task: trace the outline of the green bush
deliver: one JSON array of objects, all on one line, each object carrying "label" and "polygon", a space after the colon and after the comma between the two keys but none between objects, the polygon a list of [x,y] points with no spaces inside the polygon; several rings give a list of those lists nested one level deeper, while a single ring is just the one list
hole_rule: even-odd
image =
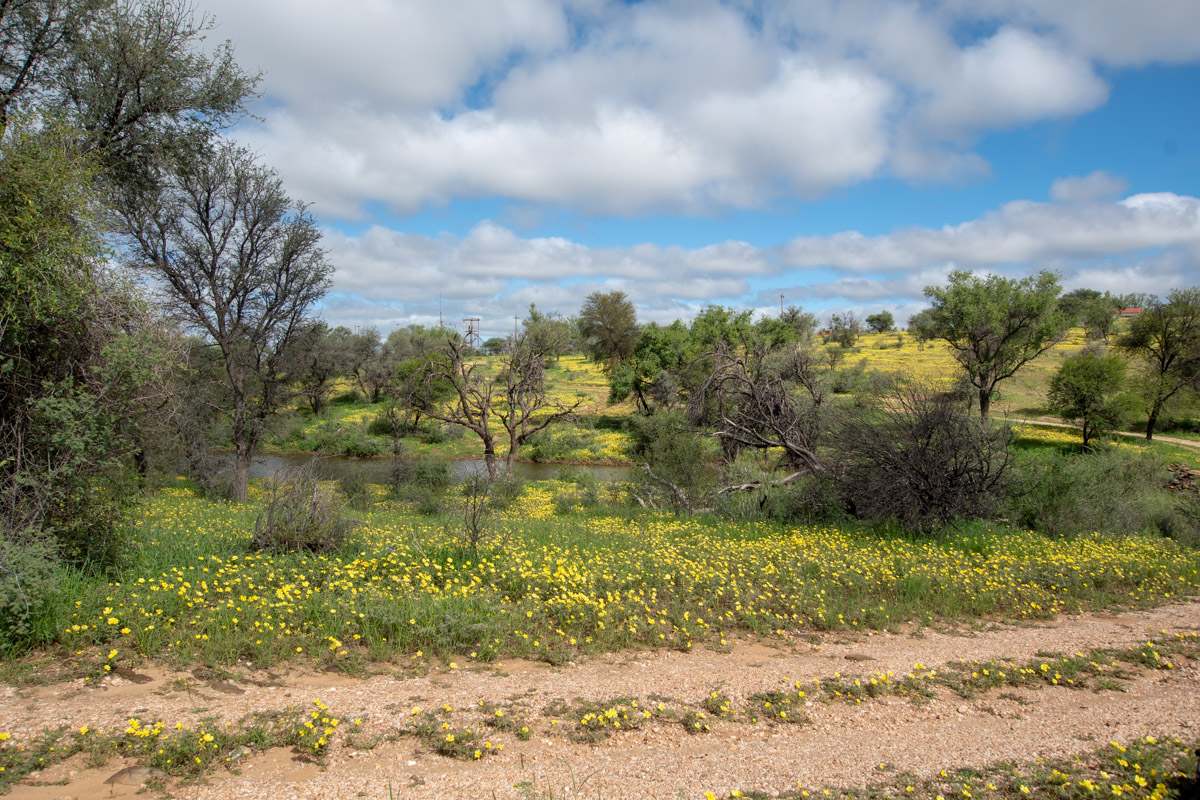
[{"label": "green bush", "polygon": [[44,624],[47,611],[53,607],[60,583],[59,577],[63,568],[53,545],[43,537],[27,533],[21,533],[0,541],[0,653],[53,641],[58,633],[55,626]]},{"label": "green bush", "polygon": [[1186,539],[1189,529],[1195,535],[1195,501],[1185,496],[1171,493],[1164,488],[1168,477],[1165,461],[1155,452],[1130,450],[1126,448],[1109,448],[1089,454],[1068,454],[1055,450],[1041,450],[1022,453],[1017,460],[1013,494],[1008,501],[1006,511],[1011,524],[1052,535],[1064,536],[1097,532],[1121,534],[1145,531]]}]

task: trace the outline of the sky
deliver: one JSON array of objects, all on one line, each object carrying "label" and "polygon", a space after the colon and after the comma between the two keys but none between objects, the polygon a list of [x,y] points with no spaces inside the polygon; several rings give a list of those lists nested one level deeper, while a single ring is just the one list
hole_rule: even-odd
[{"label": "sky", "polygon": [[1158,294],[1200,283],[1200,7],[1194,0],[864,0],[787,2],[770,0],[443,0],[202,0],[200,10],[216,22],[209,41],[230,40],[244,69],[263,72],[253,115],[228,132],[279,172],[291,197],[310,205],[336,273],[319,314],[331,324],[380,329],[480,318],[484,336],[505,334],[530,307],[571,317],[591,292],[623,291],[634,302],[641,322],[689,319],[708,303],[778,315],[781,301],[819,314],[890,310],[901,324],[927,304],[922,291],[958,268],[1019,278],[1050,268],[1065,287]]}]

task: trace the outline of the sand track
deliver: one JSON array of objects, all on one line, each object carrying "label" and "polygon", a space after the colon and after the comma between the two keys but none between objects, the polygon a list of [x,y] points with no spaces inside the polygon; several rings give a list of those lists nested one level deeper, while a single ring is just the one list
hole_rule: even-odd
[{"label": "sand track", "polygon": [[[299,760],[290,751],[276,750],[245,758],[238,774],[220,771],[203,784],[180,790],[180,796],[200,798],[390,798],[479,798],[522,798],[530,785],[538,796],[634,797],[702,797],[706,790],[722,797],[731,790],[785,791],[798,785],[864,785],[901,770],[928,777],[943,769],[1002,760],[1027,761],[1088,751],[1111,739],[1126,740],[1146,734],[1194,737],[1200,732],[1200,662],[1183,660],[1175,670],[1146,671],[1128,683],[1124,692],[1055,688],[989,692],[968,701],[946,690],[920,705],[896,696],[871,699],[859,705],[817,702],[806,708],[813,724],[800,726],[714,721],[710,734],[689,737],[677,723],[653,722],[595,745],[574,742],[542,712],[553,698],[595,700],[656,695],[696,704],[718,687],[738,706],[751,694],[797,681],[891,670],[903,675],[917,662],[933,667],[957,661],[997,658],[1025,661],[1044,651],[1070,653],[1102,647],[1124,647],[1167,635],[1200,631],[1200,601],[1142,611],[1065,617],[1042,624],[840,637],[834,635],[785,643],[733,642],[732,652],[646,652],[605,656],[558,668],[520,661],[437,670],[421,676],[384,674],[361,680],[324,672],[244,669],[237,680],[198,681],[193,675],[144,666],[137,669],[139,684],[120,677],[95,687],[74,683],[27,689],[5,688],[6,729],[19,738],[55,725],[117,727],[130,717],[188,723],[210,716],[233,722],[251,711],[310,705],[318,697],[343,720],[362,717],[366,731],[385,731],[408,723],[411,706],[451,705],[456,726],[480,718],[471,708],[480,701],[515,704],[527,710],[535,734],[528,742],[503,733],[504,752],[479,762],[459,762],[428,752],[411,736],[359,751],[337,739],[324,768]],[[14,786],[12,798],[118,797],[135,795],[137,787],[101,783],[126,763],[112,762],[95,771],[75,762],[49,769],[38,781],[69,779],[66,785]],[[179,678],[192,688],[180,692]]]}]

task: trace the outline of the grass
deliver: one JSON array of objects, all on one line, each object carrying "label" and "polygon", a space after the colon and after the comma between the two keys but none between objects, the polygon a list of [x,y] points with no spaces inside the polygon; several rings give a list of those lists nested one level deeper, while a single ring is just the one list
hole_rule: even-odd
[{"label": "grass", "polygon": [[726,646],[730,634],[795,635],[830,630],[888,629],[911,620],[1044,619],[1065,612],[1158,604],[1196,593],[1200,580],[1200,551],[1158,537],[1097,535],[1057,539],[997,526],[975,525],[935,538],[920,539],[843,525],[788,527],[773,523],[677,517],[610,506],[563,512],[555,496],[576,487],[552,481],[527,485],[519,502],[493,522],[493,541],[508,540],[503,550],[485,546],[476,558],[462,553],[445,518],[425,516],[387,502],[361,515],[364,522],[340,551],[322,555],[254,553],[249,550],[257,500],[242,506],[204,500],[185,487],[165,489],[143,503],[135,530],[135,560],[109,582],[74,574],[44,620],[77,674],[100,676],[110,667],[151,657],[179,664],[231,665],[245,659],[263,666],[295,658],[354,671],[369,662],[390,661],[421,669],[435,658],[485,662],[510,654],[559,663],[592,653],[634,648]]}]

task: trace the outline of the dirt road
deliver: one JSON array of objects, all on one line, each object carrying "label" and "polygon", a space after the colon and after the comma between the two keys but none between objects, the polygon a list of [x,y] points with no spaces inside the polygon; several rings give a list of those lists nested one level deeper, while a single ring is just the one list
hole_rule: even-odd
[{"label": "dirt road", "polygon": [[[227,798],[506,798],[587,797],[725,797],[733,790],[779,793],[803,786],[863,786],[904,770],[923,777],[954,767],[1064,756],[1144,735],[1195,737],[1200,727],[1200,662],[1184,657],[1169,670],[1143,670],[1122,683],[1124,691],[1058,687],[993,689],[967,699],[941,686],[926,700],[886,695],[857,702],[797,700],[794,712],[808,717],[804,725],[751,722],[743,711],[756,693],[789,690],[822,679],[892,672],[899,679],[919,665],[937,670],[962,660],[1028,660],[1105,648],[1121,648],[1200,631],[1200,602],[1189,602],[1148,611],[1084,615],[1033,625],[878,633],[851,639],[834,635],[776,643],[732,641],[728,652],[648,652],[595,657],[579,665],[553,667],[540,663],[461,664],[416,674],[404,671],[357,679],[338,674],[244,668],[237,676],[206,680],[144,666],[94,687],[78,683],[5,690],[6,727],[17,737],[55,726],[117,728],[130,719],[191,723],[211,716],[234,723],[248,713],[323,702],[352,734],[335,736],[323,766],[282,748],[245,754],[236,773],[220,769],[198,786],[168,787],[169,795],[215,800]],[[15,787],[12,798],[125,797],[139,792],[137,784],[103,783],[128,762],[111,761],[101,769],[86,769],[80,754]],[[487,730],[488,740],[505,747],[478,761],[446,758],[412,735],[387,736],[413,724],[413,708],[437,709],[450,730]],[[587,701],[603,710],[619,701],[652,712],[638,730],[625,729],[598,743],[581,742],[578,721]],[[709,733],[688,736],[679,720],[686,708],[694,709],[716,690],[737,713],[737,721],[705,717]],[[533,735],[527,740],[483,726],[496,709],[518,716]]]}]

